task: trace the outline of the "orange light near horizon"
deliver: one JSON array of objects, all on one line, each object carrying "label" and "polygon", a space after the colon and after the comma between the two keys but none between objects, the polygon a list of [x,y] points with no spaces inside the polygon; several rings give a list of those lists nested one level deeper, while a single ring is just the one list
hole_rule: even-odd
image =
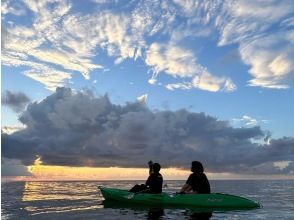
[{"label": "orange light near horizon", "polygon": [[[146,180],[149,174],[149,168],[132,168],[110,167],[106,168],[96,167],[78,167],[60,166],[46,165],[42,165],[41,157],[38,156],[34,163],[34,165],[28,166],[28,171],[32,174],[33,178],[27,178],[33,180],[43,181],[56,180]],[[164,168],[160,171],[165,177],[165,179],[186,179],[190,172],[188,171],[175,168]]]},{"label": "orange light near horizon", "polygon": [[[146,180],[149,174],[149,168],[132,168],[110,167],[106,168],[96,167],[75,167],[63,166],[43,165],[41,159],[42,158],[38,156],[34,163],[34,165],[28,166],[28,170],[32,175],[32,177],[24,177],[26,176],[8,178],[10,177],[1,178],[8,181],[10,180],[15,181],[71,181],[78,180],[82,181],[84,180],[88,181],[119,180]],[[294,179],[294,176],[274,175],[247,175],[227,173],[210,173],[206,172],[209,180],[216,179]],[[189,170],[185,170],[177,168],[162,168],[160,171],[164,178],[164,180],[186,180],[191,173]]]}]

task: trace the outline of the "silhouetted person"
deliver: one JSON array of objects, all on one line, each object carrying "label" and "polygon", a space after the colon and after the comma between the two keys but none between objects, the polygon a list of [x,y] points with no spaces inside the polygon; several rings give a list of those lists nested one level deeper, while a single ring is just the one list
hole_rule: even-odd
[{"label": "silhouetted person", "polygon": [[181,193],[190,193],[209,194],[210,192],[210,185],[208,180],[204,172],[204,169],[202,165],[199,161],[193,161],[192,163],[191,170],[193,173],[191,174],[186,182],[186,183],[182,188],[180,192]]},{"label": "silhouetted person", "polygon": [[137,185],[136,185],[129,191],[131,192],[135,192],[135,193],[139,192],[150,193],[154,193],[154,194],[163,192],[162,191],[162,187],[163,181],[162,175],[159,172],[161,168],[160,164],[158,163],[152,163],[152,161],[149,161],[148,163],[150,170],[149,169],[149,174],[150,174],[145,184]]},{"label": "silhouetted person", "polygon": [[148,178],[145,184],[149,189],[149,193],[160,193],[162,192],[162,188],[163,180],[162,176],[159,172],[161,168],[160,164],[158,163],[154,163],[152,166],[152,172],[150,176]]}]

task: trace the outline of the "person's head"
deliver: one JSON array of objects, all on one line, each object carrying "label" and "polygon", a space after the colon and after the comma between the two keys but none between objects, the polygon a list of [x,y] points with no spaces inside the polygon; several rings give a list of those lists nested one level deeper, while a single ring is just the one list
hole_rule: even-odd
[{"label": "person's head", "polygon": [[155,172],[156,173],[160,171],[161,167],[159,163],[154,163],[152,166],[153,172]]},{"label": "person's head", "polygon": [[194,161],[192,162],[191,171],[194,173],[200,173],[204,172],[204,169],[202,164],[200,164],[202,163],[198,161]]}]

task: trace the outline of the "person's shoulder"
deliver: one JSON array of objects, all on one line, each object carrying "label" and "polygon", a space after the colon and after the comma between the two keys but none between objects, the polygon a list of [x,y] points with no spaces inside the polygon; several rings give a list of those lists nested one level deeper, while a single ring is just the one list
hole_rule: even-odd
[{"label": "person's shoulder", "polygon": [[199,180],[200,179],[202,179],[206,177],[204,173],[204,176],[203,173],[193,173],[189,176],[191,176],[191,178]]},{"label": "person's shoulder", "polygon": [[195,178],[195,174],[193,173],[191,173],[188,178],[189,179]]},{"label": "person's shoulder", "polygon": [[202,175],[203,177],[207,178],[206,174],[203,172]]},{"label": "person's shoulder", "polygon": [[197,173],[193,173],[195,172],[191,173],[189,177],[196,177],[197,175]]}]

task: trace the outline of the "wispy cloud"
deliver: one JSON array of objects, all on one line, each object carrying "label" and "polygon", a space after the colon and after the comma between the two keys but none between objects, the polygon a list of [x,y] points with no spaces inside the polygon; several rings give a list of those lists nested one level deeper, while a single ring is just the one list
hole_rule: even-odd
[{"label": "wispy cloud", "polygon": [[[89,79],[91,71],[105,68],[94,59],[104,52],[114,60],[114,64],[120,64],[127,59],[142,59],[148,67],[153,70],[153,75],[148,83],[160,85],[157,81],[157,74],[166,74],[174,78],[177,82],[163,86],[170,89],[189,89],[196,88],[208,91],[234,91],[236,87],[235,83],[223,73],[215,73],[211,71],[197,59],[199,55],[186,48],[183,43],[187,39],[196,41],[204,37],[211,40],[220,47],[237,44],[241,60],[249,67],[249,73],[252,78],[248,83],[249,85],[270,88],[287,88],[293,85],[293,49],[294,35],[290,28],[293,26],[293,18],[294,7],[291,0],[279,1],[274,0],[266,1],[261,0],[255,1],[236,0],[216,1],[143,1],[129,2],[123,8],[115,1],[91,1],[95,10],[88,13],[80,12],[72,9],[76,1],[48,1],[25,0],[17,4],[13,1],[5,1],[2,7],[5,22],[5,15],[9,13],[19,16],[31,13],[31,23],[27,23],[26,26],[16,23],[12,26],[6,25],[4,29],[10,36],[4,38],[2,54],[4,65],[23,65],[27,62],[33,62],[39,65],[48,65],[54,70],[55,74],[68,71],[69,76],[74,71],[80,72],[85,79]],[[59,84],[65,84],[65,78],[61,76]],[[19,4],[23,5],[21,13],[17,11]]]},{"label": "wispy cloud", "polygon": [[[178,1],[173,1],[180,6],[184,13],[184,15],[187,19],[190,26],[186,25],[186,29],[182,30],[182,34],[189,30],[204,27],[208,30],[208,33],[219,36],[218,46],[230,45],[235,43],[239,44],[239,51],[242,61],[250,67],[249,72],[253,78],[249,81],[249,85],[275,89],[286,88],[293,85],[294,66],[293,61],[294,47],[293,34],[291,30],[286,28],[293,26],[293,20],[294,6],[291,0],[283,1],[262,1],[264,0],[252,1],[241,0],[233,1],[229,0],[225,1]],[[192,31],[189,36],[193,36]]]},{"label": "wispy cloud", "polygon": [[188,90],[192,88],[193,87],[191,83],[189,82],[186,82],[182,83],[177,83],[171,84],[167,84],[166,87],[168,90],[172,90],[172,91],[176,89]]},{"label": "wispy cloud", "polygon": [[[73,53],[73,51],[68,48],[64,48],[62,42],[66,39],[65,32],[63,32],[62,21],[64,16],[66,16],[72,6],[69,3],[56,1],[55,3],[48,1],[39,2],[39,1],[28,0],[24,2],[27,6],[27,10],[31,10],[35,15],[33,20],[32,27],[22,26],[17,26],[7,29],[7,37],[5,38],[3,50],[2,49],[3,64],[7,65],[22,66],[33,68],[26,71],[25,75],[42,83],[50,90],[55,90],[56,87],[64,85],[67,79],[71,78],[71,73],[66,72],[63,70],[78,71],[87,79],[89,79],[89,72],[94,69],[103,67],[101,65],[95,64],[89,59],[91,55],[83,53]],[[60,68],[50,65],[51,64],[58,65]],[[43,46],[47,44],[47,48]]]},{"label": "wispy cloud", "polygon": [[89,72],[94,69],[101,68],[103,66],[94,64],[88,59],[83,58],[85,59],[75,57],[67,53],[56,51],[45,51],[35,50],[28,53],[41,61],[42,61],[62,66],[64,69],[77,71],[81,73],[86,79],[90,79]]},{"label": "wispy cloud", "polygon": [[224,77],[219,77],[211,75],[206,68],[198,64],[194,55],[191,51],[179,47],[174,45],[165,45],[161,44],[153,43],[147,52],[146,60],[146,64],[152,67],[155,74],[152,77],[150,82],[152,83],[156,80],[156,76],[161,72],[165,71],[164,72],[176,78],[178,77],[183,78],[190,78],[192,82],[179,83],[166,85],[166,88],[172,90],[180,88],[181,89],[187,89],[196,88],[208,91],[215,92],[219,91],[222,89],[228,91],[234,91],[236,87],[233,82],[229,79]]},{"label": "wispy cloud", "polygon": [[223,77],[217,77],[210,74],[206,72],[206,73],[203,74],[199,76],[194,77],[193,82],[192,82],[194,87],[197,88],[204,90],[210,91],[212,92],[216,92],[221,90],[229,92],[232,92],[236,90],[236,86],[232,81],[231,79]]},{"label": "wispy cloud", "polygon": [[205,71],[202,75],[196,76],[192,79],[192,82],[185,82],[181,83],[167,84],[166,87],[167,89],[172,90],[179,89],[186,90],[190,89],[195,88],[212,92],[224,91],[228,92],[232,92],[236,90],[236,86],[231,80],[224,77],[216,77],[206,72],[205,74]]},{"label": "wispy cloud", "polygon": [[18,16],[24,15],[26,13],[21,2],[18,1],[4,0],[2,1],[1,2],[1,11],[2,15],[8,14],[12,14]]},{"label": "wispy cloud", "polygon": [[158,73],[163,71],[175,77],[192,77],[199,68],[200,72],[202,70],[197,66],[195,57],[194,57],[192,51],[186,50],[174,45],[167,45],[163,44],[153,43],[149,48],[147,52],[146,59],[146,64],[152,67],[154,72],[158,74]]},{"label": "wispy cloud", "polygon": [[232,119],[233,125],[248,126],[250,127],[268,123],[268,120],[264,119],[257,119],[247,115],[244,115],[240,118],[234,118]]},{"label": "wispy cloud", "polygon": [[257,86],[271,88],[284,89],[289,87],[294,78],[294,50],[292,44],[294,43],[293,39],[288,39],[284,32],[280,34],[272,35],[262,37],[249,43],[241,43],[240,47],[240,51],[241,57],[245,63],[251,66],[249,71],[254,78],[249,81],[249,85],[253,86]]},{"label": "wispy cloud", "polygon": [[47,90],[55,91],[56,88],[59,87],[63,86],[65,81],[69,80],[72,77],[68,73],[61,71],[56,70],[44,65],[42,65],[38,68],[34,68],[24,72],[25,75],[45,85],[45,88],[49,89]]},{"label": "wispy cloud", "polygon": [[239,52],[244,63],[250,66],[249,72],[254,79],[249,80],[249,85],[276,89],[287,88],[293,85],[294,65],[294,51],[293,46],[294,42],[292,37],[291,30],[282,28],[287,24],[291,26],[291,18],[294,12],[294,6],[291,1],[242,1],[226,1],[222,12],[217,19],[217,26],[220,32],[219,46],[235,43],[239,43]]}]

